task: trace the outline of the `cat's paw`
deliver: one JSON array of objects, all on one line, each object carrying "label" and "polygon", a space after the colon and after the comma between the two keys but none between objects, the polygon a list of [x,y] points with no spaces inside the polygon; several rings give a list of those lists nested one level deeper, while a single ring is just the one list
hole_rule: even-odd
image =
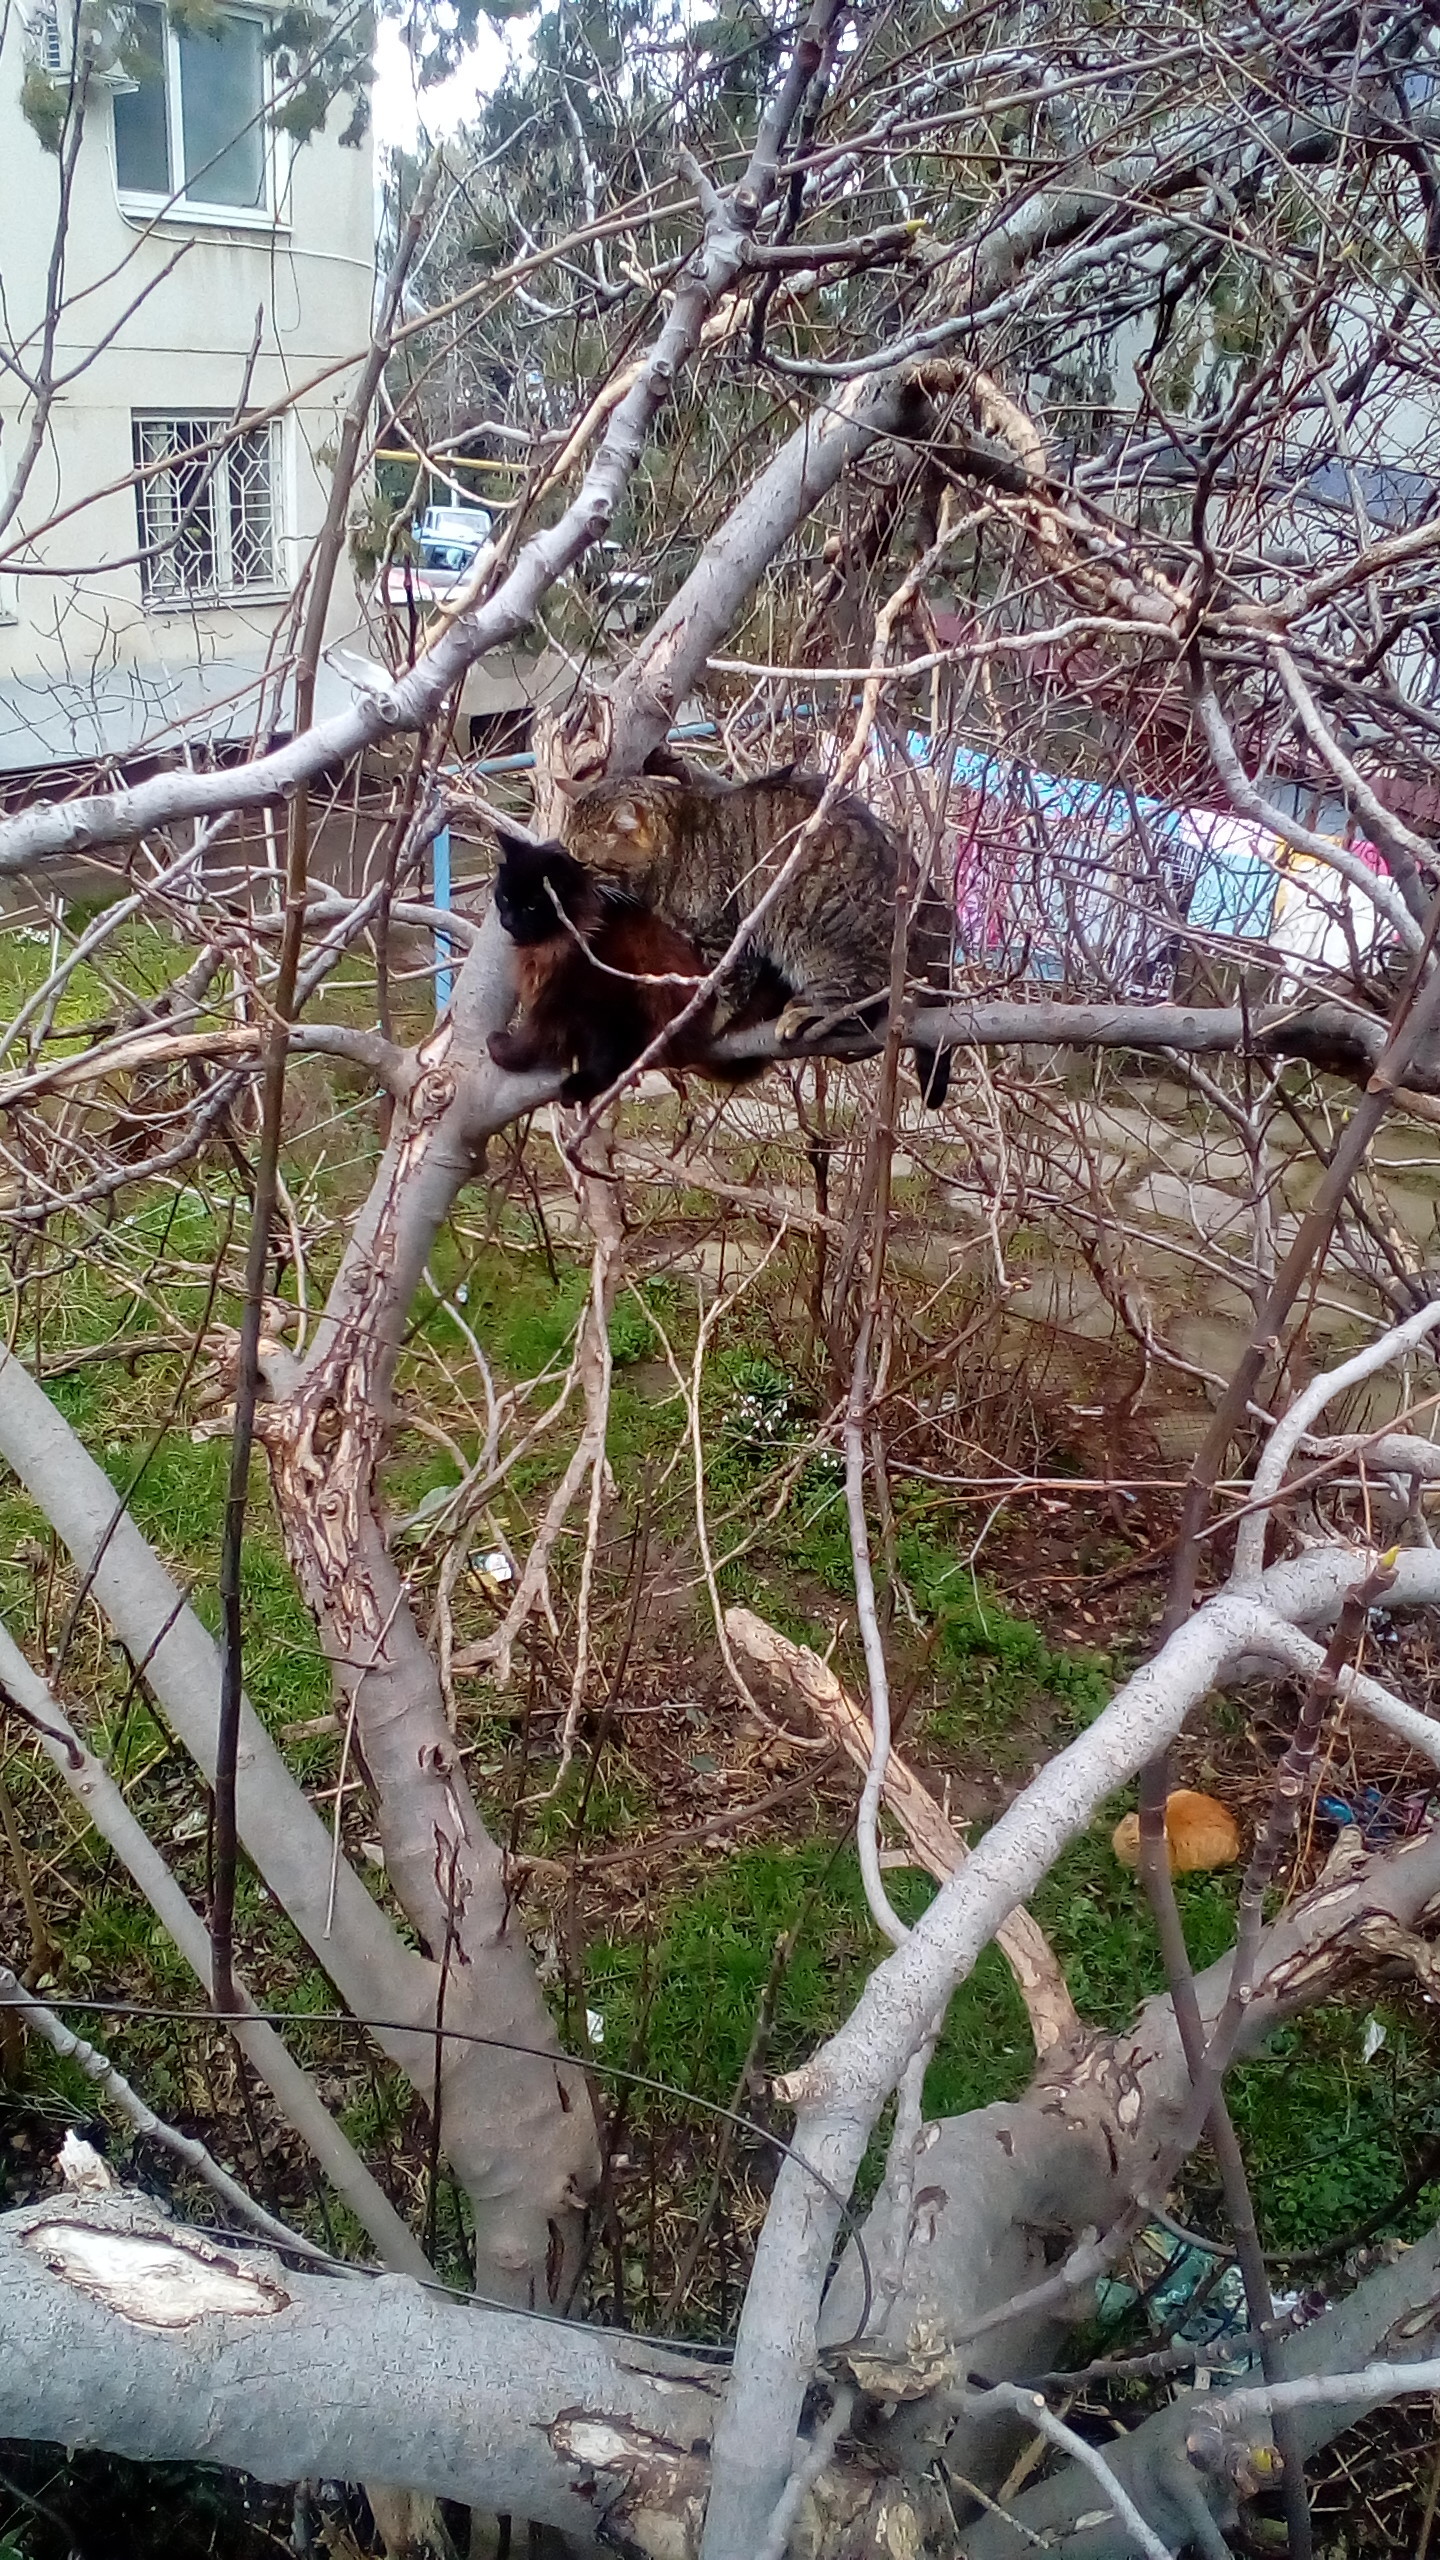
[{"label": "cat's paw", "polygon": [[801,998],[791,998],[776,1020],[776,1035],[781,1046],[791,1046],[802,1041],[815,1031],[828,1024],[830,1017],[826,1008]]},{"label": "cat's paw", "polygon": [[812,998],[791,998],[777,1019],[776,1032],[782,1048],[840,1033],[848,1035],[869,1033],[873,1028],[869,1009],[853,1002],[826,1003]]}]

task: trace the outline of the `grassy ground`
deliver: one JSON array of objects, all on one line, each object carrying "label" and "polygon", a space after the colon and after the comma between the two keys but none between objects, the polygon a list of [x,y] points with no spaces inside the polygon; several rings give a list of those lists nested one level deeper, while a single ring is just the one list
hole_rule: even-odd
[{"label": "grassy ground", "polygon": [[[855,1787],[750,1727],[727,1688],[699,1570],[686,1422],[670,1362],[688,1371],[699,1314],[694,1259],[715,1221],[703,1194],[652,1214],[612,1326],[614,1490],[596,1568],[594,1678],[574,1769],[556,1786],[576,1545],[557,1561],[558,1642],[537,1626],[510,1690],[473,1676],[460,1684],[460,1732],[476,1794],[521,1860],[581,1859],[573,1891],[534,1867],[519,1909],[569,2043],[595,2065],[613,2163],[587,2281],[600,2312],[641,2327],[715,2338],[731,2331],[785,2118],[764,2089],[844,2016],[877,1953],[850,1846]],[[894,1423],[891,1516],[873,1521],[905,1748],[963,1821],[982,1826],[1051,1749],[1094,1715],[1145,1643],[1169,1522],[1163,1496],[1116,1515],[1062,1489],[1096,1470],[1095,1379],[1049,1350],[1022,1372],[983,1330],[943,1373],[924,1419]],[[227,1443],[197,1434],[203,1375],[179,1348],[89,1361],[112,1343],[183,1341],[204,1321],[234,1322],[247,1204],[236,1164],[214,1158],[183,1184],[52,1231],[20,1277],[16,1338],[212,1626]],[[804,1313],[811,1247],[788,1241],[718,1329],[702,1395],[708,1512],[722,1599],[746,1602],[863,1686],[826,1360]],[[471,1332],[503,1388],[562,1371],[588,1283],[536,1144],[533,1181],[462,1203],[414,1311],[383,1491],[424,1605],[446,1534],[437,1507],[473,1448],[484,1397]],[[1429,2013],[1399,1999],[1335,2009],[1290,2027],[1231,2083],[1266,2243],[1277,2252],[1313,2249],[1384,2210],[1440,2121]],[[208,1889],[207,1800],[149,1702],[143,1671],[114,1646],[43,1522],[13,1484],[0,1485],[0,1610],[36,1661],[64,1642],[60,1689],[199,1903]],[[2,1755],[50,1936],[56,1994],[192,2011],[196,1987],[12,1719]],[[357,2235],[204,2023],[142,2016],[93,2026],[159,2111],[197,2129],[274,2206],[342,2249]],[[248,1877],[238,1915],[246,1972],[299,2021],[288,2038],[417,2229],[427,2216],[427,2144],[415,2099],[351,2032],[321,2022],[331,1997],[308,1952]],[[326,1670],[286,1567],[258,1463],[245,1561],[246,1679],[257,1709],[327,1811],[340,1773]],[[1144,1899],[1108,1847],[1118,1801],[1066,1853],[1034,1902],[1087,2020],[1118,2027],[1162,1978]],[[375,1108],[346,1081],[306,1068],[286,1160],[313,1304],[322,1293],[381,1143]],[[1004,1963],[992,1949],[953,2000],[926,2087],[933,2112],[959,2111],[1020,2093],[1033,2067],[1025,2020]],[[94,2093],[78,2073],[31,2048],[0,2089],[0,2203],[44,2184],[59,2127],[94,2120]],[[1002,1426],[1057,1494],[977,1513],[934,1461],[956,1413],[991,1450]],[[541,1440],[471,1527],[476,1560],[499,1539],[519,1552],[570,1446],[564,1426]],[[1220,1700],[1187,1744],[1186,1777],[1252,1803],[1265,1766],[1245,1714]],[[67,986],[61,1020],[80,1034],[124,987],[164,983],[154,946],[139,939]],[[1231,1943],[1235,1880],[1224,1876],[1182,1882],[1185,1927],[1197,1966]],[[454,1631],[461,1645],[494,1624],[498,1596],[477,1561],[457,1582]],[[0,1004],[34,981],[44,951],[0,936]],[[444,2271],[464,2281],[465,2218],[448,2191],[436,2215]],[[340,1816],[348,1848],[381,1897],[362,1799],[347,1794]],[[0,1850],[0,1922],[8,1951],[26,1946],[15,1878]],[[962,1326],[983,1295],[967,1265],[929,1327]],[[168,2169],[110,2122],[116,2158],[165,2189]],[[1215,2206],[1202,2156],[1178,2202],[1202,2227]],[[50,2560],[51,2544],[28,2512],[10,2528],[24,2560]],[[1440,2199],[1430,2187],[1392,2225],[1400,2236],[1427,2227]],[[892,1879],[897,1906],[913,1917],[932,1888],[907,1870]],[[763,1816],[707,1841],[706,1819],[764,1800]],[[901,1219],[896,1269],[918,1243]],[[362,1009],[354,983],[330,1002]]]},{"label": "grassy ground", "polygon": [[[516,1698],[471,1683],[466,1722],[478,1786],[523,1854],[635,1852],[635,1868],[597,1878],[553,1957],[559,2002],[578,2047],[586,2011],[603,2021],[603,2059],[718,2105],[732,2100],[780,1938],[796,1938],[773,2001],[767,2068],[789,2068],[844,2014],[876,1953],[848,1840],[848,1784],[778,1815],[770,1836],[646,1863],[646,1839],[770,1770],[725,1697],[681,1529],[691,1489],[676,1478],[680,1409],[653,1391],[654,1328],[633,1299],[614,1319],[616,1520],[600,1573],[608,1650],[627,1609],[637,1506],[668,1467],[647,1569],[678,1586],[653,1627],[644,1613],[627,1672],[635,1712],[618,1716],[592,1775],[585,1756],[552,1798],[553,1715],[517,1731]],[[900,1691],[912,1705],[906,1743],[938,1786],[992,1800],[1105,1700],[1114,1668],[1098,1648],[1061,1645],[956,1559],[941,1503],[924,1488],[899,1488],[894,1552],[918,1625],[896,1622]],[[1356,2019],[1345,2012],[1288,2029],[1277,2057],[1236,2076],[1263,2218],[1273,2246],[1301,2247],[1373,2209],[1426,2112],[1427,2059],[1406,2022],[1393,2020],[1382,2067],[1359,2066]],[[51,1390],[212,1624],[226,1457],[223,1439],[194,1441],[183,1424],[182,1362],[171,1354],[126,1371],[101,1362],[57,1377]],[[18,1747],[9,1778],[22,1811],[53,1844],[44,1865],[66,1988],[188,2003],[193,1986],[107,1858],[85,1842],[53,1781]],[[1087,2018],[1118,2025],[1162,1978],[1144,1903],[1107,1846],[1118,1801],[1065,1856],[1035,1902]],[[794,1635],[825,1645],[841,1622],[840,1661],[855,1673],[851,1570],[835,1461],[811,1459],[773,1524],[721,1578],[725,1598],[745,1599]],[[204,1802],[135,1677],[87,1605],[70,1640],[68,1683],[141,1814],[174,1842],[203,1892]],[[708,1391],[710,1497],[716,1513],[752,1509],[819,1410],[800,1370],[781,1366],[770,1330],[721,1345]],[[585,1295],[584,1265],[558,1246],[556,1274],[506,1240],[470,1253],[453,1238],[439,1277],[509,1383],[561,1362]],[[285,1564],[258,1462],[245,1564],[248,1687],[274,1733],[324,1717],[329,1677]],[[1025,2021],[1004,1963],[992,1951],[954,2001],[931,2071],[927,2103],[947,2113],[1019,2093],[1031,2068]],[[70,1576],[39,1516],[14,1488],[0,1507],[0,1603],[21,1641],[48,1651],[69,1612]],[[280,2002],[299,2011],[328,2007],[323,1978],[252,1886],[241,1907]],[[43,1355],[59,1360],[115,1330],[114,1294],[78,1271],[44,1323]],[[437,1301],[418,1312],[406,1384],[429,1402],[442,1375],[463,1395],[461,1330]],[[402,1515],[456,1480],[449,1454],[402,1432],[386,1493]],[[1230,1943],[1233,1880],[1209,1877],[1182,1885],[1193,1958],[1203,1965]],[[199,1267],[221,1242],[214,1211],[195,1200],[168,1219],[168,1250]],[[381,2073],[353,2097],[355,2130],[402,2138],[408,2107]],[[561,1448],[539,1454],[497,1505],[513,1537],[554,1480]],[[293,1767],[321,1792],[337,1775],[336,1740],[315,1734],[286,1744]],[[157,2031],[147,2085],[162,2110],[205,2079],[179,2070]],[[661,1282],[652,1295],[674,1348],[689,1355],[679,1290]],[[476,1578],[459,1603],[461,1639],[490,1623],[493,1605]],[[200,1314],[201,1280],[166,1280],[178,1327]],[[929,1883],[905,1873],[894,1889],[907,1916],[923,1906]],[[555,1921],[541,1893],[530,1912],[543,1951]],[[653,2103],[666,2126],[687,2118],[680,2098]],[[670,1699],[677,1659],[695,1696]],[[48,2075],[82,2105],[74,2076]],[[1121,1668],[1135,1640],[1116,1630]]]}]

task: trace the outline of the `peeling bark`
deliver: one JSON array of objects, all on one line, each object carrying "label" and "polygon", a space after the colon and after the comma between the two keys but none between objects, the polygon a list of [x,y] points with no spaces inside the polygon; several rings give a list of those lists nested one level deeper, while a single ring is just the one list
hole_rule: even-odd
[{"label": "peeling bark", "polygon": [[[0,2435],[151,2460],[221,2462],[271,2482],[376,2476],[382,2467],[411,2491],[529,2516],[567,2533],[577,2548],[627,2551],[634,2560],[697,2560],[720,2375],[714,2367],[593,2329],[453,2302],[401,2278],[337,2280],[290,2272],[265,2252],[237,2250],[173,2223],[146,2199],[118,2194],[54,2197],[0,2219]],[[1085,2560],[1130,2560],[1131,2547],[1089,2474],[1065,2464],[998,2516],[955,2527],[961,2488],[842,2440],[839,2456],[805,2489],[790,2546],[793,2560],[905,2560],[927,2549],[975,2560],[1011,2560],[1019,2528]],[[1108,2466],[1168,2544],[1180,2550],[1205,2516],[1230,2527],[1243,2500],[1274,2477],[1268,2426],[1247,2417],[1227,2426],[1224,2392],[1180,2392],[1172,2405],[1105,2447]],[[1433,2350],[1440,2327],[1440,2233],[1432,2233],[1279,2348],[1285,2378],[1347,2370],[1387,2356],[1404,2368]],[[1299,2411],[1299,2446],[1309,2455],[1354,2419],[1353,2403]]]},{"label": "peeling bark", "polygon": [[[731,1642],[752,1669],[769,1676],[777,1687],[799,1696],[823,1728],[835,1735],[861,1772],[869,1768],[873,1745],[871,1722],[814,1650],[788,1640],[746,1608],[731,1608],[724,1619]],[[995,1932],[1026,2006],[1037,2053],[1041,2057],[1082,2041],[1081,2024],[1055,1953],[1030,1913],[1019,1908]],[[885,1803],[914,1849],[918,1863],[939,1882],[955,1870],[967,1853],[966,1843],[904,1760],[893,1750],[887,1757],[883,1789]]]},{"label": "peeling bark", "polygon": [[[901,2294],[879,2334],[845,2347],[864,2310],[858,2264],[852,2249],[827,2297],[821,2340],[867,2391],[898,2405],[877,2430],[889,2458],[915,2470],[946,2444],[959,2471],[986,2479],[994,2442],[1014,2440],[1014,2418],[969,2415],[965,2387],[968,2372],[1010,2376],[1046,2370],[1062,2358],[1067,2330],[1091,2313],[1095,2266],[1080,2247],[1067,2298],[1027,2310],[1022,2297],[1047,2282],[1086,2230],[1107,2230],[1135,2195],[1143,2193],[1190,2097],[1189,2075],[1170,1999],[1158,1996],[1118,2035],[1089,2034],[1081,2054],[1044,2063],[1023,2098],[928,2126],[923,2134]],[[1439,1830],[1399,1850],[1369,1856],[1339,1845],[1320,1883],[1266,1933],[1238,2053],[1254,2054],[1277,2025],[1391,1962],[1415,1963],[1408,1935],[1440,1894]],[[1207,2032],[1224,2007],[1232,1966],[1228,1955],[1200,1976],[1196,1988]]]},{"label": "peeling bark", "polygon": [[111,2450],[137,2460],[222,2462],[270,2482],[373,2478],[556,2526],[588,2548],[597,2525],[650,2560],[688,2560],[696,2545],[716,2384],[715,2368],[582,2327],[455,2301],[403,2277],[320,2277],[289,2272],[267,2253],[221,2248],[171,2222],[144,2199],[120,2195],[88,2200],[59,2196],[0,2219],[0,2436]]},{"label": "peeling bark", "polygon": [[[1361,1551],[1336,1547],[1272,1568],[1251,1596],[1225,1591],[1203,1605],[1117,1693],[1101,1718],[1048,1764],[950,1877],[903,1944],[873,1972],[847,2023],[785,2087],[798,2110],[792,2149],[777,2178],[742,2319],[730,2394],[717,2438],[716,2483],[706,2524],[705,2560],[739,2560],[753,2546],[784,2487],[796,2425],[817,2352],[816,2318],[839,2218],[835,2197],[849,2194],[879,2111],[948,1998],[1018,1899],[1029,1893],[1107,1795],[1167,1745],[1205,1690],[1247,1657],[1273,1661],[1297,1623],[1329,1621],[1374,1564]],[[1399,1557],[1392,1607],[1440,1598],[1440,1553],[1415,1549]],[[1430,1720],[1401,1708],[1436,1746],[1440,1734]]]}]

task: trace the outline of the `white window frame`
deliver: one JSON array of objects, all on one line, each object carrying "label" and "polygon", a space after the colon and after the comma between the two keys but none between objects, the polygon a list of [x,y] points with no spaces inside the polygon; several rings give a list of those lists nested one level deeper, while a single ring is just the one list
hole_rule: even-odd
[{"label": "white window frame", "polygon": [[[120,186],[112,116],[111,157],[117,202],[122,213],[152,223],[159,221],[192,227],[269,232],[289,228],[288,203],[293,148],[270,121],[274,97],[272,64],[261,50],[261,134],[266,202],[260,207],[231,206],[190,199],[182,185],[169,195],[126,189]],[[183,104],[179,34],[162,4],[161,13],[165,58],[167,129],[171,142],[172,166],[183,157]],[[231,7],[227,1],[222,15],[266,24],[265,12],[252,7]]]},{"label": "white window frame", "polygon": [[[216,578],[213,586],[155,591],[151,581],[165,575],[165,553],[138,563],[144,609],[149,615],[184,615],[285,602],[290,592],[285,573],[287,496],[284,420],[272,419],[248,433],[263,433],[267,441],[270,524],[270,575],[237,584],[231,574],[231,467],[237,451],[234,437],[222,446],[213,463],[211,482]],[[222,435],[232,422],[224,413],[147,409],[131,412],[132,450],[137,455],[146,427],[185,428],[189,447]],[[142,555],[150,553],[158,532],[147,501],[164,474],[154,471],[136,482],[137,516]]]}]

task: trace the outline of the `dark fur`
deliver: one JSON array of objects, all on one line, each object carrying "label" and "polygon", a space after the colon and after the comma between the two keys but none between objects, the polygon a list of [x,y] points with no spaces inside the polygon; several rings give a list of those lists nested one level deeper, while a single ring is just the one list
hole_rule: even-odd
[{"label": "dark fur", "polygon": [[[489,1037],[491,1059],[509,1072],[522,1073],[543,1067],[567,1069],[560,1099],[571,1103],[591,1100],[610,1086],[687,1006],[706,966],[695,944],[662,918],[596,877],[557,843],[538,845],[499,829],[501,861],[495,887],[496,914],[516,948],[522,1016],[513,1029]],[[673,1041],[662,1062],[668,1068],[696,1067],[738,1083],[762,1071],[757,1065],[724,1070],[707,1065],[706,1052],[716,1033],[713,998]],[[643,980],[677,976],[691,984],[646,984]],[[771,1010],[778,1011],[783,995],[777,991]]]},{"label": "dark fur", "polygon": [[[676,764],[663,772],[584,786],[571,799],[564,830],[566,846],[589,873],[651,909],[691,940],[712,968],[771,883],[826,787],[823,777],[787,768],[752,782],[728,784]],[[848,792],[838,797],[795,879],[762,921],[717,1001],[715,1028],[732,1029],[752,1005],[762,976],[780,982],[788,998],[781,1029],[794,1040],[823,1019],[882,1018],[888,994],[896,903],[904,872],[897,840],[862,800]],[[942,996],[949,979],[950,917],[947,903],[932,893],[911,929],[911,954],[914,977]],[[949,1053],[916,1049],[916,1067],[926,1101],[938,1107],[948,1086]]]},{"label": "dark fur", "polygon": [[[1385,1036],[1385,1022],[1377,1015],[1358,1016],[1339,1004],[1309,1004],[1290,1017],[1261,1030],[1256,1045],[1268,1055],[1302,1061],[1322,1071],[1364,1085],[1373,1073]],[[1406,1082],[1425,1091],[1436,1089],[1435,1063],[1433,1059],[1407,1072]]]}]

